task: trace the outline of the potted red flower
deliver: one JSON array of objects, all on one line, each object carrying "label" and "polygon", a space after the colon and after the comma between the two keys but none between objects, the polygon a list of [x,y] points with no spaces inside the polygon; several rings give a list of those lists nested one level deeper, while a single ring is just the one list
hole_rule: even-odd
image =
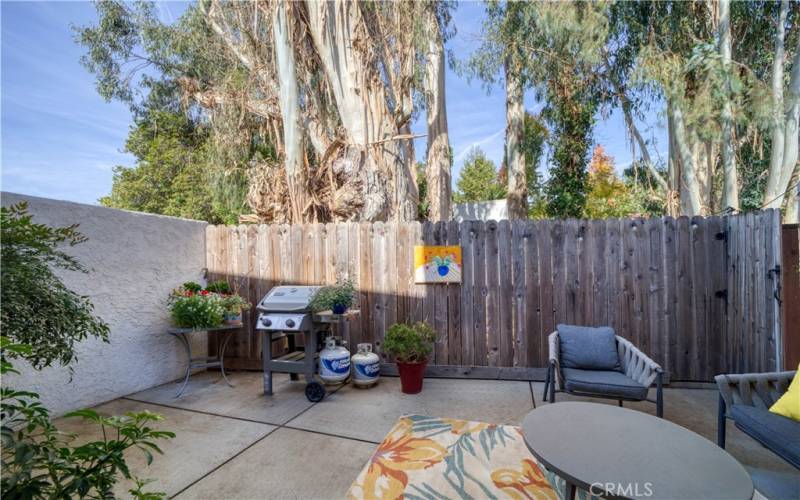
[{"label": "potted red flower", "polygon": [[401,389],[404,394],[415,394],[421,392],[424,373],[436,334],[432,327],[422,321],[412,325],[408,324],[394,324],[388,330],[383,343],[383,349],[386,354],[394,355],[401,381]]}]

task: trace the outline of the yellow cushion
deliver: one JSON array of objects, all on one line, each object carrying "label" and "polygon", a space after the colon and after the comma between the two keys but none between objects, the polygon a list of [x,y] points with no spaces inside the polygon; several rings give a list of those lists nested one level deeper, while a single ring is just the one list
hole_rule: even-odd
[{"label": "yellow cushion", "polygon": [[770,407],[769,411],[800,422],[800,365],[787,391]]}]

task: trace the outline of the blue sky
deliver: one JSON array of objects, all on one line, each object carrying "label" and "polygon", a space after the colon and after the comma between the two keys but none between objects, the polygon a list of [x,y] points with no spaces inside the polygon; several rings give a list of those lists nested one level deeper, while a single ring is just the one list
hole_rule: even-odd
[{"label": "blue sky", "polygon": [[[70,24],[88,24],[97,18],[92,4],[87,2],[15,2],[1,1],[0,6],[1,27],[0,80],[2,99],[0,103],[2,190],[92,204],[110,191],[114,165],[134,165],[133,156],[122,152],[131,121],[127,106],[118,102],[107,103],[96,93],[93,77],[78,63],[84,49],[74,43]],[[448,69],[446,85],[449,132],[455,156],[453,179],[457,176],[467,152],[474,146],[480,146],[498,165],[502,158],[505,106],[503,89],[498,86],[488,95],[478,81],[468,82]],[[476,46],[483,9],[481,3],[461,2],[454,16],[458,34],[450,42],[449,48],[459,57],[465,57]],[[631,162],[631,153],[620,113],[612,113],[607,117],[598,117],[594,137],[615,159],[618,167],[624,167]],[[655,113],[642,127],[646,135],[654,137],[663,153],[666,142],[662,121]],[[184,9],[182,3],[161,3],[158,10],[163,21],[169,22]],[[527,94],[525,107],[535,111],[542,107]],[[425,140],[418,138],[416,148],[418,156],[424,156]],[[424,118],[414,125],[415,132],[424,133]],[[546,164],[539,167],[546,172]]]}]

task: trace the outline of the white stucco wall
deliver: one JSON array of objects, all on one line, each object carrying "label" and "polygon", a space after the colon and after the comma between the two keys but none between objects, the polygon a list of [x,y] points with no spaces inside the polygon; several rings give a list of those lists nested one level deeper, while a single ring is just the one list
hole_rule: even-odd
[{"label": "white stucco wall", "polygon": [[[20,362],[16,363],[22,374],[5,377],[2,384],[39,393],[44,403],[56,416],[75,409],[94,405],[176,379],[184,373],[186,359],[185,351],[178,341],[164,331],[169,325],[169,314],[165,302],[170,290],[186,281],[199,281],[205,264],[205,222],[186,220],[2,192],[0,201],[4,207],[26,199],[35,222],[56,226],[80,224],[79,231],[88,237],[88,242],[66,249],[91,271],[87,274],[76,272],[59,273],[68,287],[77,293],[91,297],[96,313],[110,325],[109,344],[91,338],[77,346],[78,361],[73,364],[74,372],[71,381],[68,368],[58,366],[36,371]],[[206,343],[203,334],[196,334],[192,344],[197,356],[206,355]]]}]

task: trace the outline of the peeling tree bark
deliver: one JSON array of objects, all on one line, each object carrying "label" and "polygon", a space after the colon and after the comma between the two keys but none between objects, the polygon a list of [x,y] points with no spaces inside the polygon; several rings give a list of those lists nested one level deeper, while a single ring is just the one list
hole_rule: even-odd
[{"label": "peeling tree bark", "polygon": [[306,190],[307,182],[304,165],[303,144],[303,131],[301,127],[301,114],[297,78],[295,70],[295,60],[291,40],[290,27],[287,16],[287,3],[278,1],[273,19],[273,33],[279,88],[280,106],[283,128],[284,158],[284,165],[289,193],[293,221],[298,222],[305,221],[304,208],[308,202],[308,198]]},{"label": "peeling tree bark", "polygon": [[696,168],[691,148],[688,143],[687,133],[681,108],[673,99],[669,99],[668,104],[672,127],[670,134],[674,141],[676,155],[680,163],[681,177],[681,202],[682,210],[686,216],[702,215],[702,207],[699,182],[697,177]]},{"label": "peeling tree bark", "polygon": [[797,168],[798,158],[798,141],[800,114],[800,45],[796,48],[787,96],[784,104],[783,86],[785,49],[784,44],[785,36],[784,29],[788,14],[789,4],[788,0],[781,2],[781,9],[775,39],[775,51],[772,76],[772,90],[774,110],[770,164],[768,179],[764,194],[765,208],[778,208],[782,206],[793,175]]},{"label": "peeling tree bark", "polygon": [[411,180],[410,167],[404,160],[397,140],[393,139],[399,132],[391,114],[387,108],[384,87],[380,77],[367,59],[368,41],[358,3],[346,0],[327,2],[307,2],[309,31],[324,72],[333,94],[348,144],[361,150],[361,166],[351,170],[361,176],[363,206],[360,219],[365,220],[384,220],[391,216],[401,220],[412,220],[416,218],[416,189],[409,185]]},{"label": "peeling tree bark", "polygon": [[738,181],[738,174],[735,162],[735,156],[733,140],[733,125],[732,104],[730,98],[731,35],[730,20],[730,0],[719,0],[719,21],[718,25],[719,35],[719,49],[725,73],[725,98],[723,104],[721,120],[722,135],[720,144],[723,175],[723,188],[722,205],[723,209],[739,210]]},{"label": "peeling tree bark", "polygon": [[450,216],[451,186],[451,158],[448,131],[445,94],[445,57],[441,34],[435,14],[431,6],[426,9],[426,27],[429,31],[428,36],[428,47],[425,71],[425,88],[427,104],[427,138],[426,175],[429,205],[429,218],[433,221],[449,220]]},{"label": "peeling tree bark", "polygon": [[505,66],[506,96],[506,125],[505,158],[508,182],[508,191],[507,196],[508,214],[510,219],[520,219],[527,218],[527,198],[525,160],[522,148],[522,144],[524,132],[524,92],[518,71],[512,61],[507,60]]},{"label": "peeling tree bark", "polygon": [[800,214],[800,185],[796,185],[800,182],[800,165],[797,165],[794,170],[794,174],[791,178],[790,183],[790,188],[786,196],[786,203],[783,222],[785,224],[796,224],[799,222]]}]

